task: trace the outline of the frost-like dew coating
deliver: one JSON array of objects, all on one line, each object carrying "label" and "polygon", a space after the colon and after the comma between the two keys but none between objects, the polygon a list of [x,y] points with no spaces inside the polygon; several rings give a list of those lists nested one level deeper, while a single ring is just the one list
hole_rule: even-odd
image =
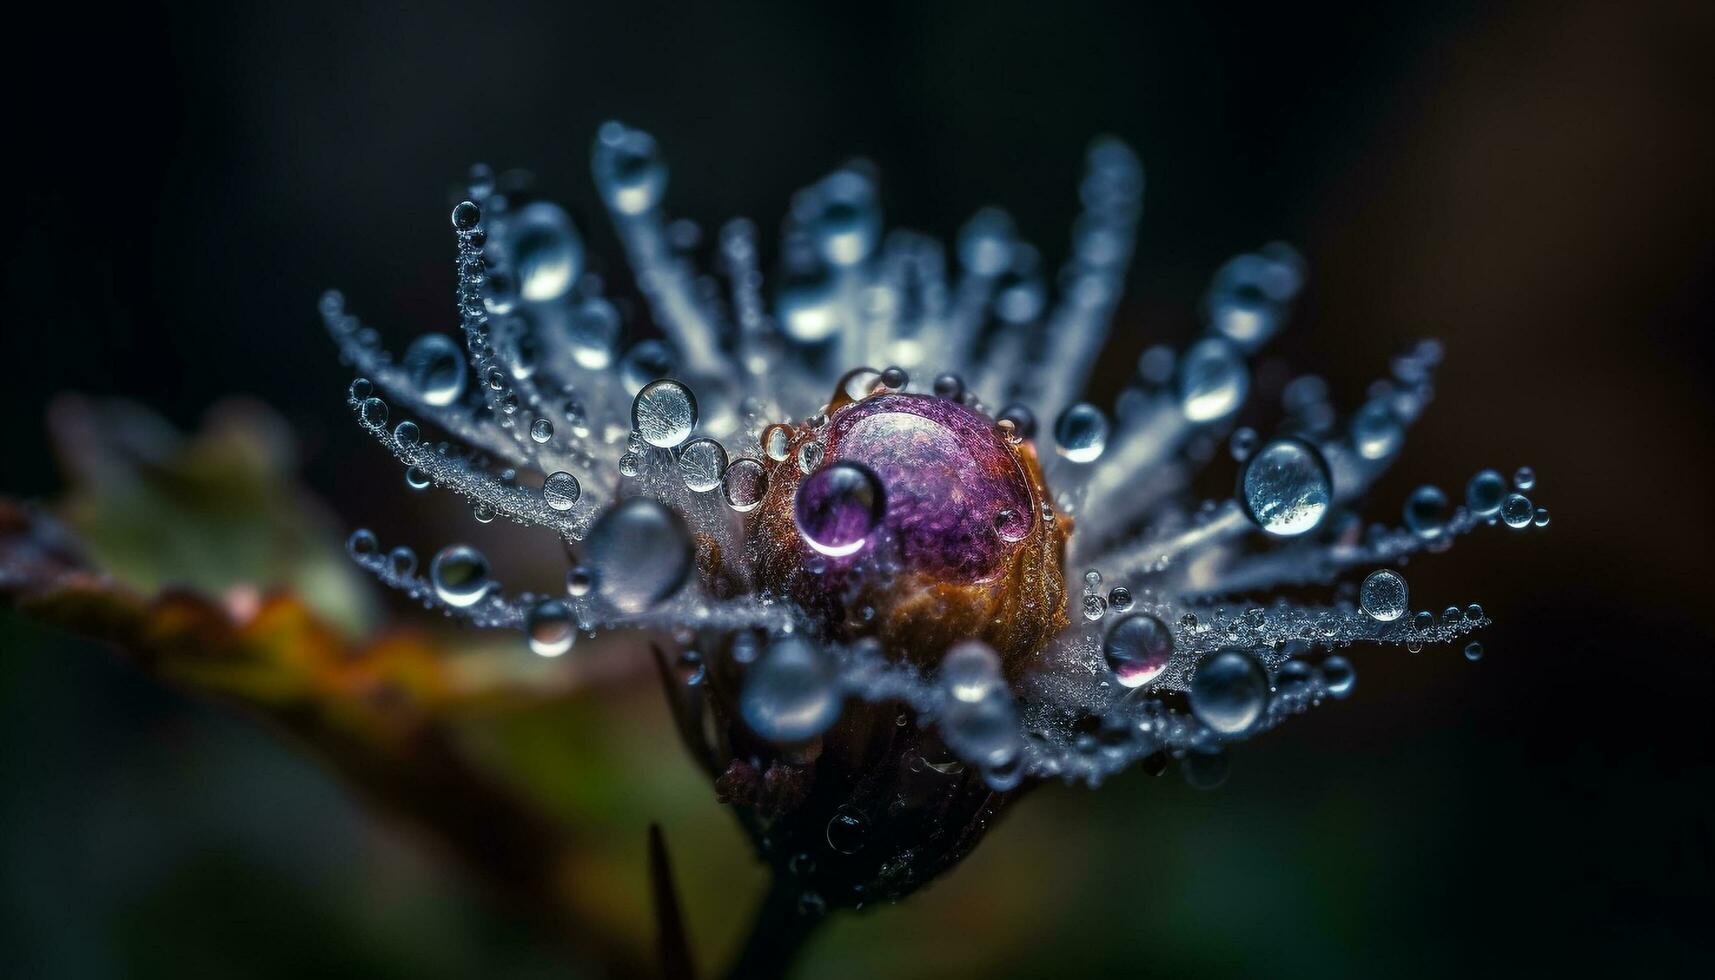
[{"label": "frost-like dew coating", "polygon": [[[1031,779],[1096,782],[1139,761],[1172,758],[1198,786],[1225,778],[1228,745],[1355,689],[1349,646],[1454,644],[1474,661],[1483,648],[1466,636],[1489,623],[1481,606],[1445,596],[1413,615],[1401,566],[1476,529],[1545,527],[1538,477],[1529,468],[1441,474],[1461,503],[1429,484],[1394,502],[1364,503],[1432,399],[1439,344],[1411,345],[1343,416],[1327,384],[1311,373],[1287,381],[1274,414],[1249,408],[1253,358],[1285,327],[1308,266],[1290,247],[1271,243],[1221,265],[1200,302],[1204,329],[1180,351],[1155,343],[1111,405],[1084,389],[1118,306],[1142,212],[1143,172],[1133,153],[1111,138],[1091,146],[1068,249],[1038,251],[998,209],[980,209],[948,248],[921,233],[885,230],[875,169],[854,161],[793,196],[778,250],[760,247],[756,222],[730,220],[710,239],[714,271],[699,269],[696,226],[669,216],[669,167],[649,134],[612,122],[598,132],[590,163],[644,303],[611,299],[584,251],[588,237],[558,205],[501,194],[486,167],[453,213],[458,331],[418,335],[396,361],[331,291],[320,313],[355,374],[346,399],[360,426],[401,460],[409,487],[447,489],[466,498],[476,521],[506,520],[550,531],[572,554],[563,586],[504,593],[481,552],[460,544],[441,549],[420,573],[415,552],[357,531],[348,542],[353,560],[425,604],[482,626],[518,630],[541,656],[568,654],[578,634],[634,627],[697,652],[683,678],[738,726],[698,746],[734,798],[761,800],[757,767],[774,765],[768,807],[808,790],[791,781],[814,745],[879,712],[917,746],[886,763],[904,779],[898,806],[921,805],[965,773],[985,793],[1006,794]],[[867,834],[897,816],[891,804],[853,799],[815,827],[836,854],[862,855]],[[1206,468],[1233,493],[1198,501],[1188,489]],[[1400,525],[1366,522],[1392,511]]]}]

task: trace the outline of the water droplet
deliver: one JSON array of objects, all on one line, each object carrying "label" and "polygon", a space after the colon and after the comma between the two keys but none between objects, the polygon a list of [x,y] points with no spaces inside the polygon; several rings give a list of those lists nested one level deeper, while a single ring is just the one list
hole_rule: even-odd
[{"label": "water droplet", "polygon": [[1540,528],[1549,526],[1551,517],[1549,511],[1545,508],[1537,507],[1533,519],[1533,525]]},{"label": "water droplet", "polygon": [[1275,675],[1274,682],[1275,689],[1282,697],[1297,697],[1308,693],[1312,688],[1314,673],[1312,667],[1302,660],[1292,659],[1283,663]]},{"label": "water droplet", "polygon": [[474,203],[469,201],[464,201],[455,206],[451,214],[451,221],[456,231],[467,232],[475,229],[481,218],[480,208]]},{"label": "water droplet", "polygon": [[1193,345],[1179,361],[1177,389],[1181,410],[1188,420],[1196,423],[1211,422],[1228,416],[1239,407],[1248,392],[1249,374],[1243,358],[1230,342],[1217,338],[1206,338]]},{"label": "water droplet", "polygon": [[1253,429],[1247,426],[1234,430],[1229,441],[1229,452],[1236,461],[1243,462],[1254,452],[1260,440],[1258,433]]},{"label": "water droplet", "polygon": [[423,490],[428,488],[432,482],[430,476],[417,466],[408,466],[405,471],[405,481],[408,487],[414,490]]},{"label": "water droplet", "polygon": [[890,366],[881,373],[879,380],[880,385],[892,391],[901,391],[909,384],[909,375],[905,370],[897,366]]},{"label": "water droplet", "polygon": [[789,454],[792,431],[787,425],[777,423],[767,427],[763,432],[760,441],[762,447],[768,458],[777,462],[785,460]]},{"label": "water droplet", "polygon": [[545,418],[538,418],[533,421],[529,431],[531,439],[538,444],[544,444],[550,441],[553,437],[554,430],[551,421]]},{"label": "water droplet", "polygon": [[798,465],[801,472],[807,474],[814,472],[822,463],[825,453],[825,448],[821,442],[811,441],[800,446],[798,454]]},{"label": "water droplet", "polygon": [[1421,610],[1414,615],[1412,625],[1415,630],[1420,633],[1433,629],[1435,623],[1434,614],[1426,610]]},{"label": "water droplet", "polygon": [[575,476],[567,472],[562,471],[551,474],[543,483],[543,498],[550,508],[563,512],[572,509],[581,495],[581,486]]},{"label": "water droplet", "polygon": [[1022,745],[1016,707],[1009,693],[997,689],[978,701],[955,700],[948,703],[937,722],[943,739],[958,757],[985,769],[1006,765],[1016,757]]},{"label": "water droplet", "polygon": [[1355,672],[1349,660],[1342,656],[1334,655],[1328,657],[1320,667],[1324,687],[1334,698],[1343,698],[1350,694],[1355,682]]},{"label": "water droplet", "polygon": [[373,390],[373,386],[369,379],[362,377],[358,377],[353,380],[348,387],[348,396],[352,401],[360,402],[369,397]]},{"label": "water droplet", "polygon": [[1103,651],[1108,667],[1122,687],[1138,688],[1156,679],[1167,666],[1174,650],[1172,635],[1167,626],[1155,616],[1140,613],[1123,617],[1109,629],[1103,645]]},{"label": "water droplet", "polygon": [[1010,262],[1012,245],[1016,234],[1013,223],[1006,213],[996,208],[987,207],[978,211],[958,233],[957,251],[961,264],[976,276],[996,277],[1007,268]]},{"label": "water droplet", "polygon": [[568,605],[560,600],[548,599],[537,603],[528,611],[525,629],[529,647],[535,653],[544,657],[557,657],[570,650],[577,633],[572,613]]},{"label": "water droplet", "polygon": [[593,571],[602,597],[619,611],[629,614],[642,613],[675,593],[685,583],[692,569],[693,549],[690,537],[678,515],[655,499],[634,496],[613,506],[599,517],[584,540],[582,549],[585,561]]},{"label": "water droplet", "polygon": [[939,397],[958,400],[964,393],[964,383],[958,375],[950,373],[943,373],[935,377],[932,387],[933,393]]},{"label": "water droplet", "polygon": [[676,371],[676,361],[671,350],[661,341],[652,338],[637,342],[622,356],[620,364],[620,378],[627,391],[636,394],[652,381],[670,376]]},{"label": "water droplet", "polygon": [[812,191],[817,208],[808,225],[823,259],[835,266],[851,266],[862,262],[873,250],[880,234],[881,220],[873,183],[864,175],[852,169],[842,169],[822,180]]},{"label": "water droplet", "polygon": [[1385,401],[1374,400],[1367,403],[1356,413],[1351,422],[1350,431],[1353,446],[1361,457],[1372,461],[1386,459],[1397,451],[1403,440],[1404,427]]},{"label": "water droplet", "polygon": [[667,185],[667,168],[661,159],[654,138],[647,133],[610,120],[600,127],[593,155],[592,170],[599,188],[609,207],[622,215],[640,215],[656,207]]},{"label": "water droplet", "polygon": [[347,552],[355,558],[361,559],[371,557],[379,552],[379,541],[373,532],[365,528],[360,528],[353,531],[347,539]]},{"label": "water droplet", "polygon": [[582,565],[570,568],[566,574],[566,588],[569,595],[576,598],[587,596],[594,589],[595,581],[594,571]]},{"label": "water droplet", "polygon": [[1406,580],[1394,570],[1380,569],[1370,573],[1362,583],[1359,595],[1360,605],[1364,612],[1372,618],[1384,622],[1391,622],[1401,617],[1408,607],[1408,588]]},{"label": "water droplet", "polygon": [[842,854],[855,854],[864,846],[869,830],[869,820],[861,811],[849,805],[841,805],[827,824],[825,836],[830,848]]},{"label": "water droplet", "polygon": [[404,448],[416,447],[421,440],[421,431],[418,425],[410,420],[403,420],[394,428],[394,439],[397,445]]},{"label": "water droplet", "polygon": [[1407,528],[1420,537],[1433,539],[1445,532],[1449,516],[1449,502],[1445,494],[1437,487],[1430,485],[1423,485],[1414,490],[1407,498],[1403,511],[1403,519]]},{"label": "water droplet", "polygon": [[1099,594],[1088,594],[1082,598],[1082,609],[1084,617],[1090,621],[1098,621],[1105,615],[1107,608],[1107,603],[1105,598]]},{"label": "water droplet", "polygon": [[728,506],[740,513],[746,513],[756,508],[767,491],[768,479],[766,470],[758,460],[742,457],[730,463],[722,477],[722,491]]},{"label": "water droplet", "polygon": [[581,272],[583,263],[583,244],[569,216],[558,205],[538,200],[504,216],[504,250],[514,272],[519,296],[527,302],[544,303],[559,300],[569,292]]},{"label": "water droplet", "polygon": [[711,491],[720,486],[727,466],[727,457],[724,449],[720,443],[710,439],[698,439],[685,444],[678,453],[678,466],[682,477],[688,489],[699,493]]},{"label": "water droplet", "polygon": [[1514,473],[1514,486],[1520,490],[1528,490],[1533,489],[1536,483],[1536,476],[1534,470],[1530,467],[1521,467]]},{"label": "water droplet", "polygon": [[492,522],[495,518],[496,514],[495,510],[491,505],[484,501],[479,501],[473,507],[473,517],[480,523],[486,524]]},{"label": "water droplet", "polygon": [[432,333],[422,335],[412,342],[403,355],[402,365],[415,391],[428,404],[439,407],[455,404],[464,393],[467,376],[467,368],[463,350],[455,341],[443,334]]},{"label": "water droplet", "polygon": [[1273,440],[1253,455],[1245,465],[1241,485],[1242,501],[1253,520],[1268,534],[1285,537],[1308,533],[1320,524],[1331,506],[1331,477],[1320,453],[1309,444],[1296,439],[1283,438]]},{"label": "water droplet", "polygon": [[1498,513],[1503,499],[1507,491],[1505,479],[1497,470],[1489,469],[1478,472],[1468,482],[1466,490],[1466,505],[1474,516],[1487,518]]},{"label": "water droplet", "polygon": [[417,564],[417,554],[408,546],[397,546],[389,552],[388,560],[389,568],[393,575],[399,578],[405,578],[410,576],[415,572]]},{"label": "water droplet", "polygon": [[1503,500],[1500,511],[1501,518],[1509,527],[1521,528],[1530,524],[1534,516],[1534,509],[1530,500],[1521,494],[1511,493]]},{"label": "water droplet", "polygon": [[360,421],[365,425],[372,428],[379,428],[385,425],[388,417],[388,406],[384,401],[377,397],[372,396],[364,399],[360,404],[358,411]]},{"label": "water droplet", "polygon": [[1466,646],[1464,650],[1465,657],[1468,661],[1475,662],[1480,660],[1483,656],[1485,651],[1482,643],[1477,641],[1473,641]]},{"label": "water droplet", "polygon": [[1198,666],[1189,690],[1191,708],[1196,717],[1212,730],[1223,735],[1241,735],[1249,731],[1263,714],[1269,692],[1268,677],[1260,664],[1247,651],[1227,649],[1211,655]]},{"label": "water droplet", "polygon": [[1480,604],[1472,603],[1466,607],[1466,614],[1467,618],[1474,622],[1481,621],[1484,617],[1484,612],[1483,608]]},{"label": "water droplet", "polygon": [[1108,437],[1109,425],[1107,418],[1100,409],[1088,403],[1079,402],[1066,409],[1056,421],[1054,433],[1059,453],[1074,463],[1089,463],[1099,458],[1105,449]]},{"label": "water droplet", "polygon": [[1116,586],[1110,591],[1108,599],[1110,607],[1117,612],[1126,612],[1133,606],[1133,597],[1129,590],[1122,586]]},{"label": "water droplet", "polygon": [[842,461],[822,468],[804,479],[797,489],[794,512],[799,531],[812,548],[824,555],[839,557],[853,554],[862,548],[868,536],[880,523],[886,509],[885,493],[879,480],[872,471],[860,464]]},{"label": "water droplet", "polygon": [[634,430],[650,445],[660,448],[675,448],[689,438],[697,422],[697,408],[695,398],[689,388],[677,381],[670,379],[659,379],[644,386],[633,401],[632,417]]},{"label": "water droplet", "polygon": [[939,669],[940,685],[956,701],[976,702],[995,695],[1005,690],[1001,661],[993,649],[985,643],[973,640],[959,643],[951,647],[943,657]]},{"label": "water droplet", "polygon": [[821,734],[838,719],[842,704],[837,685],[837,669],[828,656],[798,635],[788,635],[775,640],[747,671],[739,697],[740,713],[751,730],[767,740],[785,743],[802,742]]},{"label": "water droplet", "polygon": [[440,549],[430,564],[430,580],[439,599],[450,606],[461,608],[472,606],[486,596],[496,584],[490,578],[488,561],[481,552],[467,545],[456,544]]}]

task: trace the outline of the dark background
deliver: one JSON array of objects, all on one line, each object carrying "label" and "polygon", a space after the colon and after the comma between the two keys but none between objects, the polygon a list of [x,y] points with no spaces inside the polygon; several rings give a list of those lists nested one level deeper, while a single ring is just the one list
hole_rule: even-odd
[{"label": "dark background", "polygon": [[[1313,272],[1293,327],[1270,350],[1326,377],[1346,406],[1415,337],[1440,336],[1448,353],[1435,404],[1371,504],[1380,519],[1419,481],[1455,488],[1477,467],[1534,465],[1554,525],[1541,534],[1483,534],[1411,569],[1413,594],[1484,604],[1497,621],[1479,665],[1446,651],[1364,657],[1358,694],[1239,751],[1230,783],[1210,795],[1139,775],[1097,792],[1054,790],[1039,803],[1064,841],[1001,834],[919,905],[866,918],[812,953],[811,973],[839,973],[842,948],[897,943],[900,973],[961,972],[980,960],[920,952],[997,943],[986,929],[1026,930],[986,972],[1443,974],[1454,969],[1705,971],[1711,962],[1712,795],[1708,336],[1715,306],[1715,17],[1709,4],[1569,2],[1242,6],[1219,11],[1192,4],[911,3],[840,7],[541,3],[492,11],[483,5],[69,8],[16,14],[7,58],[8,174],[0,488],[45,497],[59,486],[41,423],[48,398],[61,390],[130,395],[188,428],[223,394],[250,393],[281,410],[303,440],[305,480],[344,518],[396,539],[447,513],[406,498],[391,462],[352,425],[340,399],[346,377],[315,318],[316,295],[335,284],[395,343],[452,317],[448,194],[473,160],[536,171],[543,191],[573,207],[595,253],[618,257],[587,176],[588,143],[605,117],[652,129],[674,167],[668,206],[707,227],[743,213],[772,228],[791,191],[855,154],[880,164],[889,219],[947,236],[980,204],[1004,204],[1054,263],[1063,253],[1083,146],[1104,131],[1129,140],[1149,171],[1144,223],[1112,361],[1122,369],[1146,342],[1188,338],[1206,276],[1229,254],[1279,237],[1301,247]],[[443,897],[354,936],[315,870],[402,846],[367,828],[335,785],[243,724],[157,691],[95,649],[7,619],[0,693],[0,964],[16,955],[24,976],[281,975],[306,969],[392,975],[553,975],[521,934],[447,888]],[[1036,888],[1029,869],[1084,861],[1033,920],[949,919],[962,874]],[[472,920],[462,959],[432,961],[420,937]]]}]

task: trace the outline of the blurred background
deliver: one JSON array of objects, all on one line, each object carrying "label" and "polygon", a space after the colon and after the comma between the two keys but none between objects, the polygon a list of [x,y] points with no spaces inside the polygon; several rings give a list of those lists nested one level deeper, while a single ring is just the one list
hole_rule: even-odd
[{"label": "blurred background", "polygon": [[[710,228],[737,214],[773,227],[793,191],[854,155],[879,164],[889,221],[947,236],[979,205],[1000,203],[1057,265],[1085,144],[1102,132],[1130,141],[1149,172],[1141,239],[1101,391],[1111,397],[1145,344],[1190,338],[1206,278],[1227,255],[1281,238],[1301,248],[1312,272],[1293,324],[1269,354],[1327,377],[1339,405],[1354,406],[1393,353],[1424,335],[1446,342],[1437,400],[1370,506],[1381,520],[1421,481],[1457,490],[1476,468],[1534,465],[1554,525],[1540,534],[1480,534],[1408,568],[1415,603],[1482,603],[1497,621],[1478,664],[1450,649],[1358,651],[1358,693],[1237,750],[1229,782],[1208,793],[1135,771],[1097,792],[1050,786],[1022,804],[961,868],[907,904],[840,918],[810,946],[803,976],[1259,975],[1409,976],[1513,970],[1709,975],[1715,879],[1710,394],[1708,340],[1715,303],[1715,7],[1699,2],[1384,3],[1244,6],[990,2],[831,7],[614,4],[179,5],[13,12],[9,141],[0,490],[47,501],[63,488],[43,419],[59,391],[131,397],[189,430],[225,395],[257,398],[290,423],[303,484],[328,505],[327,535],[360,523],[423,550],[472,531],[466,510],[439,495],[408,495],[394,463],[350,421],[341,369],[315,315],[319,292],[336,285],[393,346],[453,318],[449,196],[473,161],[532,170],[615,272],[619,253],[588,177],[588,142],[609,116],[655,132],[673,168],[667,207]],[[564,961],[288,744],[243,718],[164,690],[99,648],[0,613],[0,974],[17,977],[567,976]],[[566,810],[588,825],[615,932],[645,936],[644,827],[664,821],[701,960],[724,962],[748,915],[736,892],[761,885],[726,814],[677,748],[652,677],[600,692],[546,750],[569,771]],[[553,543],[486,528],[522,576],[556,574]],[[367,616],[442,623],[378,594]]]}]

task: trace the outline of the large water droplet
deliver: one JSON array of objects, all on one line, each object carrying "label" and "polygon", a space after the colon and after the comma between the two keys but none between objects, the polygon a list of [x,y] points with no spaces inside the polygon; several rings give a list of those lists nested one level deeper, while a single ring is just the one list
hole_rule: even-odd
[{"label": "large water droplet", "polygon": [[569,650],[573,644],[576,633],[575,625],[571,610],[566,603],[552,598],[535,604],[529,611],[526,618],[526,633],[529,646],[534,653],[546,657],[557,657]]},{"label": "large water droplet", "polygon": [[644,386],[634,400],[632,414],[634,430],[650,445],[662,448],[670,448],[680,445],[691,435],[697,420],[696,399],[688,387],[673,379],[659,379]]},{"label": "large water droplet", "polygon": [[1449,503],[1445,494],[1437,486],[1423,485],[1414,490],[1407,498],[1403,511],[1403,520],[1408,529],[1422,538],[1434,538],[1445,532],[1449,516]]},{"label": "large water droplet", "polygon": [[774,641],[759,659],[748,668],[739,697],[740,713],[751,730],[765,739],[786,743],[801,742],[819,735],[838,719],[841,709],[836,666],[828,656],[800,636],[790,635]]},{"label": "large water droplet", "polygon": [[880,481],[870,469],[860,464],[841,461],[821,468],[804,479],[797,489],[794,510],[797,525],[803,537],[818,552],[833,557],[849,556],[862,548],[868,536],[880,523],[886,510],[885,494]]},{"label": "large water droplet", "polygon": [[760,462],[751,458],[743,457],[729,464],[722,477],[722,491],[728,506],[740,513],[747,513],[758,506],[766,492],[768,482],[767,471]]},{"label": "large water droplet", "polygon": [[591,168],[604,198],[613,210],[626,215],[640,215],[655,207],[664,192],[667,181],[667,169],[660,157],[654,139],[647,133],[610,121],[600,126]]},{"label": "large water droplet", "polygon": [[569,473],[561,471],[552,474],[544,480],[543,493],[545,502],[556,511],[568,511],[575,505],[581,494],[581,487],[576,477]]},{"label": "large water droplet", "polygon": [[1318,526],[1329,511],[1331,499],[1331,479],[1326,465],[1318,451],[1308,444],[1297,439],[1283,438],[1272,441],[1251,456],[1245,466],[1241,483],[1241,498],[1251,517],[1268,534],[1285,537],[1303,534]]},{"label": "large water droplet", "polygon": [[1227,340],[1210,337],[1195,343],[1179,361],[1177,389],[1182,412],[1189,421],[1200,423],[1221,419],[1235,411],[1242,403],[1248,391],[1249,373],[1242,356]]},{"label": "large water droplet", "polygon": [[1107,418],[1100,409],[1088,403],[1079,402],[1066,409],[1057,419],[1054,432],[1058,451],[1072,462],[1087,463],[1099,458],[1105,449],[1108,437],[1109,425]]},{"label": "large water droplet", "polygon": [[710,439],[697,439],[685,444],[679,452],[677,461],[680,473],[688,489],[699,493],[711,491],[720,486],[727,466],[727,457],[724,449],[720,443]]},{"label": "large water droplet", "polygon": [[462,396],[466,383],[467,369],[462,348],[446,335],[432,333],[420,336],[407,348],[402,360],[402,365],[418,395],[430,405],[443,406],[453,404]]},{"label": "large water droplet", "polygon": [[1497,470],[1487,469],[1477,473],[1468,482],[1466,490],[1466,505],[1474,516],[1487,518],[1497,514],[1507,491],[1507,485],[1504,477]]},{"label": "large water droplet", "polygon": [[467,545],[455,544],[441,549],[432,560],[430,568],[430,579],[437,596],[447,605],[460,608],[472,606],[486,596],[494,587],[486,557],[478,550]]},{"label": "large water droplet", "polygon": [[615,608],[626,614],[641,613],[674,594],[686,581],[692,569],[693,547],[687,531],[676,513],[652,498],[632,497],[617,504],[598,517],[582,545],[585,561],[595,575],[599,594]]},{"label": "large water droplet", "polygon": [[1268,677],[1260,664],[1246,650],[1226,649],[1211,655],[1198,666],[1189,691],[1190,704],[1196,717],[1215,732],[1224,735],[1241,735],[1249,731],[1262,715],[1269,693]]},{"label": "large water droplet", "polygon": [[548,302],[560,299],[568,293],[581,272],[583,263],[583,245],[569,216],[558,206],[546,201],[531,202],[504,217],[504,250],[513,270],[520,298],[530,302]]},{"label": "large water droplet", "polygon": [[1128,688],[1141,687],[1158,677],[1167,665],[1173,652],[1173,639],[1169,628],[1155,616],[1141,613],[1123,617],[1110,629],[1104,641],[1103,650],[1108,667],[1122,686]]},{"label": "large water droplet", "polygon": [[1500,516],[1509,527],[1522,528],[1531,523],[1535,513],[1532,503],[1527,497],[1518,493],[1510,493],[1503,499],[1500,509]]},{"label": "large water droplet", "polygon": [[1391,622],[1401,617],[1409,605],[1407,581],[1399,574],[1391,569],[1379,569],[1369,574],[1362,583],[1359,593],[1360,606],[1367,615],[1381,622]]},{"label": "large water droplet", "polygon": [[985,643],[972,640],[956,644],[943,656],[939,670],[939,680],[943,688],[954,701],[976,702],[1003,692],[1005,688],[1001,662],[995,651]]}]

